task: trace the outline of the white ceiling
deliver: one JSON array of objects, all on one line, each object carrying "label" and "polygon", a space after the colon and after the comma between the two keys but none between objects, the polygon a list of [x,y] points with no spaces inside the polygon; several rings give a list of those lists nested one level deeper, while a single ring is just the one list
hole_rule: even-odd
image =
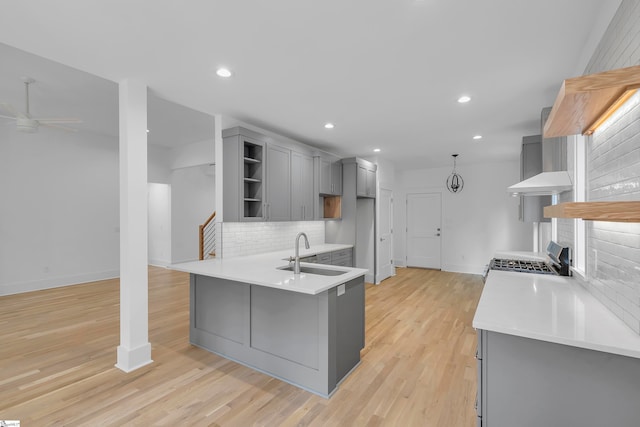
[{"label": "white ceiling", "polygon": [[[389,160],[404,168],[451,165],[451,153],[460,153],[458,164],[518,159],[521,136],[538,133],[540,109],[552,104],[563,79],[580,74],[621,0],[324,0],[168,1],[34,0],[4,3],[0,17],[0,39],[3,43],[103,78],[98,78],[44,61],[39,68],[36,58],[0,45],[0,102],[23,103],[19,77],[27,72],[39,82],[33,89],[33,114],[82,117],[84,126],[106,134],[117,126],[117,82],[126,78],[141,79],[159,99],[149,101],[150,140],[156,126],[172,124],[159,131],[156,142],[168,146],[204,138],[189,135],[190,131],[203,127],[209,133],[210,116],[193,112],[227,115],[288,137],[344,155],[373,156],[372,148],[382,148],[379,158]],[[228,66],[235,75],[226,81],[215,76],[217,66]],[[462,106],[455,101],[462,93],[473,97],[471,102]],[[20,69],[20,57],[35,64],[27,70]],[[336,123],[333,130],[323,129],[327,120]],[[471,139],[476,133],[484,136],[480,143]]]}]

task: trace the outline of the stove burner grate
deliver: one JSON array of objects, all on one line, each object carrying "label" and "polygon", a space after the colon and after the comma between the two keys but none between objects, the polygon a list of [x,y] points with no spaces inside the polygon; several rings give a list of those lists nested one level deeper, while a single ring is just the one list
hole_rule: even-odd
[{"label": "stove burner grate", "polygon": [[512,271],[521,272],[543,274],[549,274],[555,275],[559,274],[544,262],[540,261],[501,259],[496,258],[491,261],[490,268],[494,270]]}]

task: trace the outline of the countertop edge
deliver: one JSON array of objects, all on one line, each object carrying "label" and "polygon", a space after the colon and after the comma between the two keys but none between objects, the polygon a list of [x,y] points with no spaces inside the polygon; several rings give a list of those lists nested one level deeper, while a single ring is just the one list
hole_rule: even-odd
[{"label": "countertop edge", "polygon": [[489,332],[501,333],[507,335],[547,342],[556,344],[569,346],[607,353],[630,357],[640,359],[640,351],[634,351],[627,348],[609,346],[595,343],[588,341],[579,341],[551,335],[533,333],[510,329],[497,325],[474,321],[472,325],[475,330],[485,330]]}]

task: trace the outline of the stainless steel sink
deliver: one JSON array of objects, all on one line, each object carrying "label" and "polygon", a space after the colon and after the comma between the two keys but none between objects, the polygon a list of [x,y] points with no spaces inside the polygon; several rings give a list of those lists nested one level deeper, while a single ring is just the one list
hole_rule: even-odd
[{"label": "stainless steel sink", "polygon": [[[327,276],[336,276],[347,273],[346,271],[326,269],[313,267],[301,266],[299,271],[302,273],[313,274]],[[280,270],[291,271],[295,270],[293,266],[285,266],[277,268]]]}]

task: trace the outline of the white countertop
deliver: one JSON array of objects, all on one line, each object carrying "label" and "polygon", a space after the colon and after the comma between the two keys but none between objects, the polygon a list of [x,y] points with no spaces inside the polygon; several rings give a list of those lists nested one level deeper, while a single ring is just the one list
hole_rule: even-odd
[{"label": "white countertop", "polygon": [[494,254],[494,258],[505,259],[520,260],[541,261],[548,262],[549,258],[546,253],[542,252],[513,251],[499,251]]},{"label": "white countertop", "polygon": [[[170,269],[246,283],[302,293],[315,295],[367,273],[367,269],[352,268],[301,262],[301,266],[345,271],[345,274],[334,276],[326,276],[302,273],[296,276],[292,271],[279,270],[278,267],[288,266],[286,259],[294,254],[294,249],[249,256],[195,261],[170,265]],[[313,254],[339,250],[352,247],[351,245],[323,244],[300,251],[300,256],[308,256]]]},{"label": "white countertop", "polygon": [[596,299],[573,278],[558,276],[491,270],[487,279],[473,321],[474,328],[545,341],[638,358],[640,358],[640,335],[635,333]]}]

